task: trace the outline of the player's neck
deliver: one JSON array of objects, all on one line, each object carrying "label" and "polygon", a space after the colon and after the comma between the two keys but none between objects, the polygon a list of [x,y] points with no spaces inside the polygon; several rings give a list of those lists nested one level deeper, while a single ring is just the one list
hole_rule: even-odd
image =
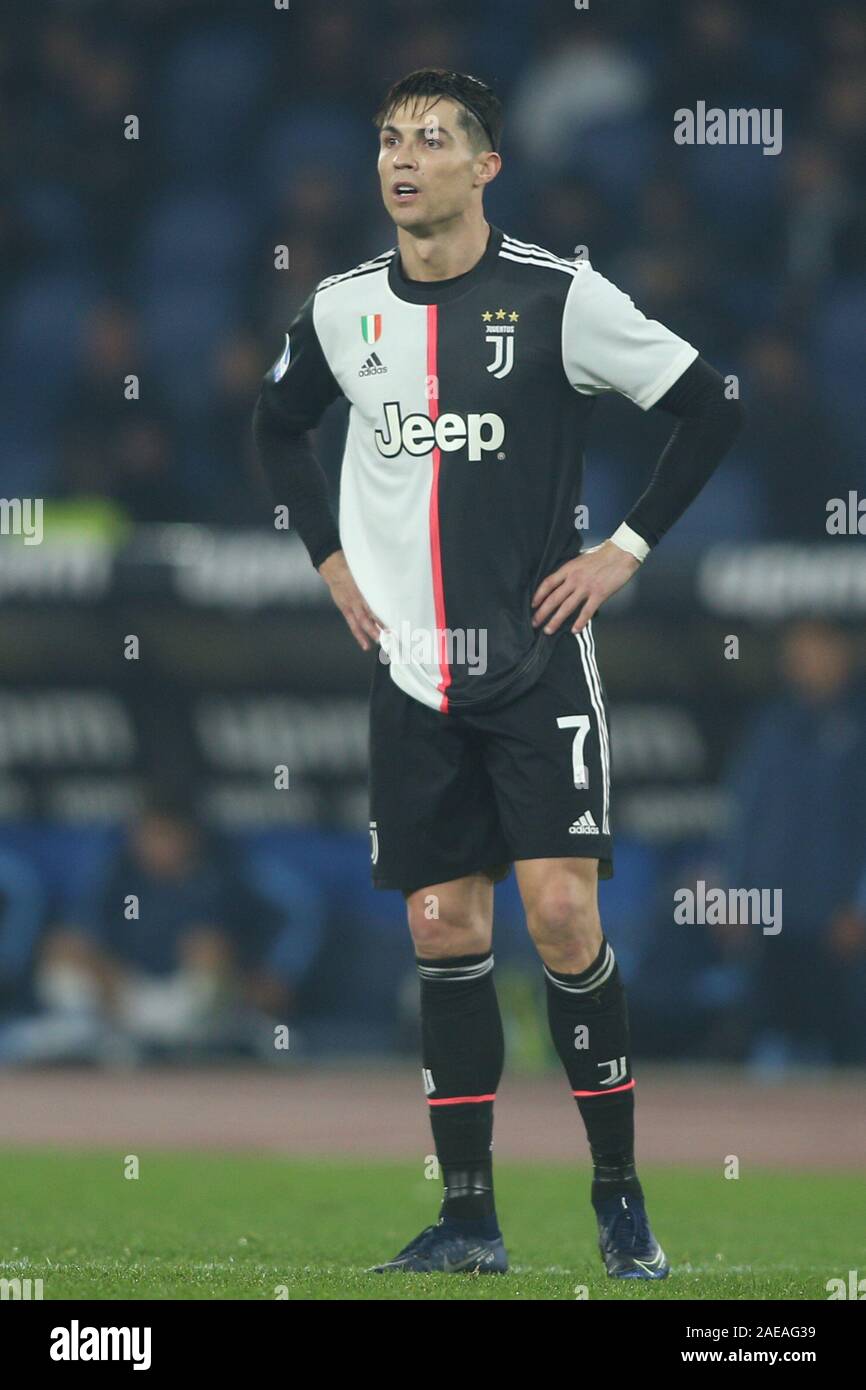
[{"label": "player's neck", "polygon": [[420,236],[398,227],[398,244],[403,273],[407,279],[428,282],[450,279],[470,271],[481,259],[486,251],[491,228],[482,215],[478,221],[458,221],[428,235]]}]

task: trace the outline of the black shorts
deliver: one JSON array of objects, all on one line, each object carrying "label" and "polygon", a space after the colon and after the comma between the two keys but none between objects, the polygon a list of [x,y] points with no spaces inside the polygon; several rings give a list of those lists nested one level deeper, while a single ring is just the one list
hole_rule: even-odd
[{"label": "black shorts", "polygon": [[558,636],[543,674],[529,690],[489,713],[440,713],[403,692],[392,679],[387,664],[376,661],[370,699],[370,828],[373,885],[377,888],[400,890],[405,893],[479,872],[501,880],[514,860],[570,856],[599,858],[599,878],[612,877],[612,839],[610,831],[610,745],[605,691],[598,672],[590,623],[577,637],[566,630]]}]

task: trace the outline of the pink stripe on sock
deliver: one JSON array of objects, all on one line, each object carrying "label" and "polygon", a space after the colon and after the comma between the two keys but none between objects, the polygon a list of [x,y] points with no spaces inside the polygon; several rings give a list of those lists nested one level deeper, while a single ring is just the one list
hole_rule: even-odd
[{"label": "pink stripe on sock", "polygon": [[635,1084],[635,1080],[634,1079],[623,1085],[607,1089],[593,1090],[572,1091],[573,1097],[583,1097],[599,1095],[606,1095],[634,1088]]},{"label": "pink stripe on sock", "polygon": [[437,1099],[428,1099],[428,1105],[434,1106],[474,1103],[490,1102],[495,1100],[495,1093],[487,1095],[455,1097],[451,1098]]}]

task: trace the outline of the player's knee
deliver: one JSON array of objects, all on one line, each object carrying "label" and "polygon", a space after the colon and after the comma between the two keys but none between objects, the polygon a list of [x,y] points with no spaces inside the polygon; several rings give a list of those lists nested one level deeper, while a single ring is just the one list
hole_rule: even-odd
[{"label": "player's knee", "polygon": [[597,904],[595,886],[571,877],[551,881],[538,892],[527,913],[529,929],[535,943],[545,960],[553,968],[557,968],[550,956],[555,956],[561,961],[567,956],[569,965],[573,965],[575,954],[584,955],[600,942],[601,930]]},{"label": "player's knee", "polygon": [[431,959],[455,956],[482,954],[490,948],[490,928],[480,914],[468,912],[456,914],[448,912],[439,913],[436,902],[421,902],[408,904],[409,928],[417,955],[426,959]]}]

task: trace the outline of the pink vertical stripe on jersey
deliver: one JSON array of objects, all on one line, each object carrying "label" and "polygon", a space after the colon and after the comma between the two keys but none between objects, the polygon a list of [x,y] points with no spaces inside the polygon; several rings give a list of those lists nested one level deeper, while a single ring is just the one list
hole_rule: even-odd
[{"label": "pink vertical stripe on jersey", "polygon": [[[446,630],[439,509],[439,481],[441,454],[439,447],[434,444],[432,452],[432,476],[429,509],[429,523],[436,632],[437,656],[441,678],[437,687],[442,694],[440,710],[448,713],[447,687],[452,683],[450,669],[443,649]],[[427,390],[430,419],[435,423],[439,413],[438,348],[438,305],[427,305]]]}]

